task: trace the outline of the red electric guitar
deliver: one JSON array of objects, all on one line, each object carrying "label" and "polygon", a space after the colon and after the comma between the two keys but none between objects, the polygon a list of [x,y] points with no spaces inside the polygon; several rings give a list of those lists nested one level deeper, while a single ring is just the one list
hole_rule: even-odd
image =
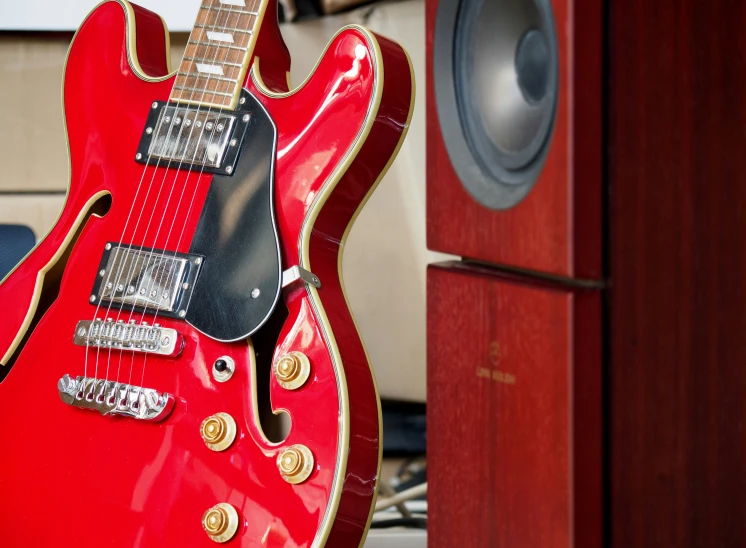
[{"label": "red electric guitar", "polygon": [[[276,0],[203,0],[179,71],[169,73],[167,28],[157,15],[121,0],[104,1],[85,19],[69,50],[63,90],[70,155],[70,186],[64,211],[48,235],[0,285],[0,360],[4,377],[0,385],[0,546],[208,547],[219,541],[242,546],[359,546],[365,538],[376,494],[381,445],[379,401],[369,363],[347,303],[340,271],[342,250],[351,222],[392,161],[404,137],[412,111],[414,86],[410,61],[401,46],[354,25],[335,35],[312,75],[298,88],[288,91],[289,56],[278,29]],[[291,425],[284,441],[270,442],[260,424],[258,394],[266,390],[275,413],[287,412]]]}]

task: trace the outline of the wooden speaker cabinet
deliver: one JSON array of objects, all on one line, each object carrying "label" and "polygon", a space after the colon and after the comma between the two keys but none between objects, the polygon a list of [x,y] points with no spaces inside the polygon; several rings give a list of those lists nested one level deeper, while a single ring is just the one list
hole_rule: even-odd
[{"label": "wooden speaker cabinet", "polygon": [[428,244],[431,249],[461,255],[465,261],[431,266],[428,273],[428,431],[430,546],[524,547],[746,547],[746,217],[746,55],[746,3],[669,0],[638,2],[579,0],[427,0]]},{"label": "wooden speaker cabinet", "polygon": [[574,539],[582,546],[600,545],[602,509],[601,475],[601,397],[600,296],[599,291],[542,284],[527,284],[525,280],[487,268],[455,262],[428,267],[428,409],[429,547],[467,546],[471,548],[571,546]]}]

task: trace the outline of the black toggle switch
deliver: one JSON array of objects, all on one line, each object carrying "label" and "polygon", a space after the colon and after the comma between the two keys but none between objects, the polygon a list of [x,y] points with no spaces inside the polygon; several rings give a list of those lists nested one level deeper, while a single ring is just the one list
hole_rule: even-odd
[{"label": "black toggle switch", "polygon": [[221,373],[226,371],[228,367],[228,366],[227,362],[223,359],[219,359],[215,361],[214,367],[216,371]]}]

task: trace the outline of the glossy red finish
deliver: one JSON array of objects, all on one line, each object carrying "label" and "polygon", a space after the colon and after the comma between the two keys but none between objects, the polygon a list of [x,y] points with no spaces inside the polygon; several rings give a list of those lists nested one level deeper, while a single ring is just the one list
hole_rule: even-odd
[{"label": "glossy red finish", "polygon": [[[258,36],[253,56],[262,60],[262,74],[264,84],[274,92],[288,92],[288,81],[291,61],[288,49],[283,41],[279,25],[275,24],[269,24],[265,22]],[[269,0],[265,13],[265,21],[276,21],[278,17],[278,0]]]},{"label": "glossy red finish", "polygon": [[[306,353],[312,365],[312,376],[300,390],[286,391],[272,379],[269,387],[273,409],[287,411],[293,423],[287,440],[277,444],[265,440],[256,411],[255,367],[269,367],[267,358],[257,366],[251,342],[219,343],[200,334],[184,322],[159,317],[158,322],[183,333],[187,346],[178,358],[143,357],[87,350],[71,344],[75,322],[94,317],[88,298],[105,242],[120,241],[178,251],[187,251],[212,177],[149,167],[138,193],[143,167],[132,159],[152,100],[167,100],[173,80],[145,81],[132,70],[126,51],[127,18],[123,3],[114,0],[98,7],[82,26],[71,49],[65,76],[64,100],[71,154],[71,185],[63,214],[49,235],[0,286],[0,355],[7,354],[35,297],[38,273],[44,271],[93,196],[103,191],[112,194],[112,207],[104,217],[88,219],[66,264],[59,295],[23,345],[6,361],[13,366],[0,387],[0,431],[16,433],[0,450],[0,537],[3,546],[214,546],[200,527],[202,514],[217,502],[229,502],[240,512],[241,524],[233,545],[250,546],[357,546],[363,538],[376,490],[380,442],[378,400],[369,365],[345,299],[338,264],[346,227],[397,147],[410,116],[413,86],[408,59],[399,45],[354,27],[337,34],[310,80],[287,97],[267,95],[249,75],[247,86],[264,104],[278,127],[275,207],[284,265],[303,264],[323,281],[318,291],[292,286],[284,295],[289,314],[276,345],[275,356],[294,349]],[[159,424],[107,417],[63,405],[57,394],[57,381],[63,374],[116,378],[174,394],[177,401],[171,416]],[[164,33],[158,18],[136,7],[138,56],[142,66],[154,76],[165,72]],[[298,443],[308,446],[315,456],[315,469],[307,481],[293,487],[277,472],[276,457],[284,447]],[[228,451],[210,452],[199,435],[201,420],[217,412],[227,412],[237,420],[239,436]],[[270,45],[280,34],[265,21],[266,37],[256,51],[277,62],[262,64],[262,80],[281,91],[287,56],[283,44]],[[236,373],[228,383],[214,383],[210,371],[213,361],[226,354],[236,361]]]}]

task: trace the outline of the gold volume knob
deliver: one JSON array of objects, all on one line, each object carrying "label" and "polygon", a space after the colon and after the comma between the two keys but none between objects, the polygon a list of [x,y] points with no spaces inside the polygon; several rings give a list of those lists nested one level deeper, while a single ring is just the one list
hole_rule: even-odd
[{"label": "gold volume knob", "polygon": [[314,457],[310,450],[304,445],[296,444],[282,451],[278,456],[277,461],[277,465],[283,478],[288,482],[292,484],[299,484],[306,480],[312,472],[314,467]]},{"label": "gold volume knob", "polygon": [[306,355],[300,352],[294,351],[279,357],[275,363],[274,372],[279,384],[285,389],[292,390],[299,388],[306,382],[310,374],[310,363]]},{"label": "gold volume knob", "polygon": [[202,520],[202,524],[203,528],[212,541],[223,543],[231,539],[235,534],[238,528],[239,522],[238,514],[235,508],[231,505],[227,503],[219,503],[206,511],[203,515]]},{"label": "gold volume knob", "polygon": [[222,451],[228,448],[232,443],[236,436],[236,424],[233,418],[226,413],[221,412],[206,418],[202,423],[200,427],[200,433],[207,447],[214,451]]}]

